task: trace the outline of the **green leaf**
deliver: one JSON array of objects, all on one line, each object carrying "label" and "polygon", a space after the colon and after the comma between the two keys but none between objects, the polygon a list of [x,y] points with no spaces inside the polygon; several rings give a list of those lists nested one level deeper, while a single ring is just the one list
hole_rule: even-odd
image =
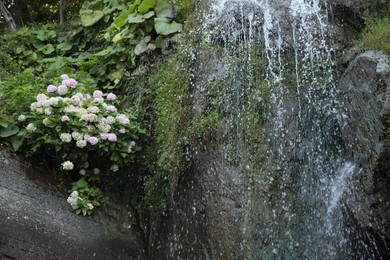
[{"label": "green leaf", "polygon": [[139,55],[149,50],[153,50],[155,49],[155,45],[149,43],[151,39],[151,36],[146,36],[136,45],[135,50],[135,54],[138,55]]},{"label": "green leaf", "polygon": [[8,126],[9,120],[4,117],[1,117],[0,120],[0,126],[4,127],[5,128],[9,127]]},{"label": "green leaf", "polygon": [[85,180],[84,178],[79,178],[81,179],[77,181],[74,185],[75,186],[79,189],[84,188],[88,186],[88,184]]},{"label": "green leaf", "polygon": [[103,11],[97,10],[93,11],[91,10],[87,10],[92,12],[84,12],[81,16],[81,21],[83,26],[86,27],[87,27],[91,26],[100,20],[104,15]]},{"label": "green leaf", "polygon": [[23,144],[24,138],[20,138],[20,137],[15,136],[11,138],[11,143],[14,150],[15,151],[17,151],[21,146]]},{"label": "green leaf", "polygon": [[130,10],[127,11],[122,13],[114,20],[114,24],[117,29],[120,29],[124,24],[125,26],[126,20],[131,13],[134,13]]},{"label": "green leaf", "polygon": [[71,43],[67,42],[62,42],[64,43],[61,43],[56,46],[57,50],[66,51],[70,50],[71,49],[73,45]]},{"label": "green leaf", "polygon": [[137,14],[139,15],[134,14],[130,14],[132,15],[129,15],[126,21],[129,23],[141,23],[145,21],[144,17],[142,16],[144,15]]},{"label": "green leaf", "polygon": [[0,129],[0,137],[4,138],[17,134],[19,130],[19,127],[17,126],[10,125],[10,126]]},{"label": "green leaf", "polygon": [[174,14],[173,6],[171,5],[170,0],[156,0],[155,8],[156,16],[160,18],[173,18]]},{"label": "green leaf", "polygon": [[155,0],[143,0],[141,4],[139,5],[138,10],[141,14],[144,14],[154,7]]},{"label": "green leaf", "polygon": [[57,35],[55,31],[51,30],[47,31],[48,30],[39,30],[37,34],[37,38],[42,41],[48,40],[48,39],[56,37],[56,35]]},{"label": "green leaf", "polygon": [[154,16],[155,14],[155,12],[154,11],[150,11],[147,13],[143,14],[143,18],[146,19],[148,19]]},{"label": "green leaf", "polygon": [[48,44],[44,46],[40,51],[41,51],[45,54],[47,55],[52,53],[52,51],[53,53],[55,49],[52,44]]},{"label": "green leaf", "polygon": [[180,32],[182,29],[182,25],[167,18],[155,18],[154,21],[155,29],[158,34],[163,35],[168,35],[173,33]]}]

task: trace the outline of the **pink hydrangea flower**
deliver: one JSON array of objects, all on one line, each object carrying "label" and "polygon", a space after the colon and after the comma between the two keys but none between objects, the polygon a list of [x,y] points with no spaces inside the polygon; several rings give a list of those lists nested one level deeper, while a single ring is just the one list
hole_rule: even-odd
[{"label": "pink hydrangea flower", "polygon": [[99,90],[97,90],[93,92],[93,97],[96,98],[102,98],[103,96],[103,92]]},{"label": "pink hydrangea flower", "polygon": [[123,114],[121,114],[117,116],[116,119],[118,121],[123,125],[125,125],[129,123],[130,122],[129,118],[125,115]]},{"label": "pink hydrangea flower", "polygon": [[102,140],[107,140],[108,136],[108,134],[106,133],[101,133],[100,136]]},{"label": "pink hydrangea flower", "polygon": [[108,135],[107,133],[107,139],[112,142],[115,142],[117,140],[117,136],[113,133],[109,133]]},{"label": "pink hydrangea flower", "polygon": [[66,115],[64,115],[63,117],[62,115],[61,122],[65,122],[70,120],[70,118]]},{"label": "pink hydrangea flower", "polygon": [[111,101],[116,99],[117,98],[115,94],[111,93],[110,92],[107,96],[107,100],[110,100]]},{"label": "pink hydrangea flower", "polygon": [[117,108],[115,106],[111,105],[110,105],[106,107],[106,110],[110,112],[117,112]]},{"label": "pink hydrangea flower", "polygon": [[103,103],[104,101],[105,100],[101,97],[96,97],[96,99],[95,97],[93,101],[97,103]]},{"label": "pink hydrangea flower", "polygon": [[57,87],[53,85],[48,85],[47,90],[48,93],[52,93],[57,91]]},{"label": "pink hydrangea flower", "polygon": [[63,79],[62,84],[72,88],[76,88],[77,82],[77,81],[71,78],[69,78],[64,80]]},{"label": "pink hydrangea flower", "polygon": [[91,138],[90,136],[88,140],[91,145],[96,145],[98,142],[98,138],[93,136],[91,136]]},{"label": "pink hydrangea flower", "polygon": [[81,169],[79,172],[79,174],[84,175],[86,174],[86,170],[85,169]]}]

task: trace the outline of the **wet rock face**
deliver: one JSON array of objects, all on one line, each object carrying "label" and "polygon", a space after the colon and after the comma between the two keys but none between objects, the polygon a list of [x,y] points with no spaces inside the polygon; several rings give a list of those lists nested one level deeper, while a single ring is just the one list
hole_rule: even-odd
[{"label": "wet rock face", "polygon": [[382,242],[390,239],[390,214],[390,206],[388,199],[390,192],[390,168],[389,157],[390,151],[388,131],[389,126],[388,119],[390,84],[390,64],[389,57],[381,53],[371,51],[358,56],[352,61],[339,81],[340,93],[342,97],[342,108],[339,115],[339,123],[349,156],[362,167],[361,172],[353,177],[351,192],[347,198],[347,205],[350,219],[356,222],[355,224],[370,234],[374,237],[379,237]]},{"label": "wet rock face", "polygon": [[[104,215],[97,216],[96,212],[91,217],[84,217],[75,215],[66,200],[66,194],[35,181],[26,174],[23,162],[14,156],[5,155],[0,153],[0,259],[7,259],[126,259],[146,259],[141,242],[131,230],[120,230],[117,225]],[[39,169],[43,172],[47,169]]]}]

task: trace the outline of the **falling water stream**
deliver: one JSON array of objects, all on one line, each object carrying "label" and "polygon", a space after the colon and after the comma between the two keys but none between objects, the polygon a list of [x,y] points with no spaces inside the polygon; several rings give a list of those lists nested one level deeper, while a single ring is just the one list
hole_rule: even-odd
[{"label": "falling water stream", "polygon": [[[351,233],[344,217],[343,196],[349,192],[349,180],[359,171],[359,167],[345,157],[345,152],[337,122],[337,108],[343,105],[337,101],[337,88],[335,84],[331,44],[332,36],[329,31],[326,5],[320,5],[319,0],[281,0],[277,1],[265,0],[220,0],[214,2],[207,17],[209,26],[208,41],[223,48],[223,61],[226,68],[226,86],[218,90],[221,97],[220,108],[226,115],[226,150],[233,149],[238,155],[241,164],[245,165],[248,190],[245,208],[247,212],[243,230],[245,238],[245,253],[249,259],[340,259],[353,258]],[[245,149],[249,145],[253,145],[253,133],[249,134],[250,123],[259,122],[252,118],[254,114],[262,118],[264,143],[268,149],[261,164],[255,163],[258,153]]]}]

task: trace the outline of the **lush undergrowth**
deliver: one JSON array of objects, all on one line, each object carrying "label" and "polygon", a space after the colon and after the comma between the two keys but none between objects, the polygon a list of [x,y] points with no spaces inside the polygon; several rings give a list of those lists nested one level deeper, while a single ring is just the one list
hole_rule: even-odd
[{"label": "lush undergrowth", "polygon": [[[181,121],[169,123],[170,113],[163,108],[169,105],[164,101],[175,102],[176,94],[187,86],[179,84],[188,79],[185,70],[178,74],[175,53],[175,49],[187,19],[193,12],[195,0],[178,0],[174,6],[169,0],[121,0],[117,1],[96,0],[85,2],[77,15],[64,24],[43,24],[26,27],[0,36],[0,141],[6,149],[27,155],[32,154],[38,158],[51,157],[41,161],[50,161],[61,171],[73,177],[74,185],[69,191],[70,195],[68,201],[78,214],[89,214],[94,207],[105,201],[104,191],[119,187],[133,213],[134,221],[139,228],[144,229],[143,216],[145,209],[158,213],[163,212],[170,188],[166,180],[170,178],[170,167],[176,167],[170,155],[172,147],[165,143],[175,143],[174,136],[168,136],[171,129],[177,136],[181,133],[174,127],[181,127]],[[138,129],[119,143],[120,136],[128,132],[125,128],[112,124],[112,130],[117,132],[110,142],[104,134],[109,134],[101,123],[101,118],[112,119],[109,114],[125,111],[130,124]],[[127,152],[117,148],[124,142],[127,150],[131,141],[137,141],[131,152],[133,159],[110,165],[107,175],[100,167],[93,167],[107,160],[112,162],[126,156]],[[77,80],[81,92],[68,86],[72,93],[69,97],[61,96],[58,88],[67,84],[58,80],[61,74]],[[115,104],[93,103],[93,91],[100,91],[106,101],[110,93],[116,93]],[[58,104],[50,104],[45,100],[55,100],[54,93],[62,98]],[[72,105],[80,110],[74,114],[64,111]],[[84,112],[96,115],[96,121],[91,121],[84,116]],[[78,199],[89,192],[92,199],[83,201]],[[30,105],[39,102],[38,95],[42,103],[38,109]],[[58,89],[54,92],[47,87],[52,84]],[[72,104],[78,96],[82,100],[76,105]],[[77,133],[82,133],[84,137],[82,144]],[[184,109],[180,107],[182,103],[177,103],[178,113]],[[84,156],[80,154],[81,149],[86,149]],[[160,68],[171,67],[170,72]],[[47,151],[48,146],[55,152],[51,153]],[[115,124],[120,121],[115,114]],[[179,82],[173,75],[183,79]],[[91,136],[87,131],[96,131]],[[49,142],[43,147],[43,141]],[[86,163],[85,153],[89,157]]]}]

